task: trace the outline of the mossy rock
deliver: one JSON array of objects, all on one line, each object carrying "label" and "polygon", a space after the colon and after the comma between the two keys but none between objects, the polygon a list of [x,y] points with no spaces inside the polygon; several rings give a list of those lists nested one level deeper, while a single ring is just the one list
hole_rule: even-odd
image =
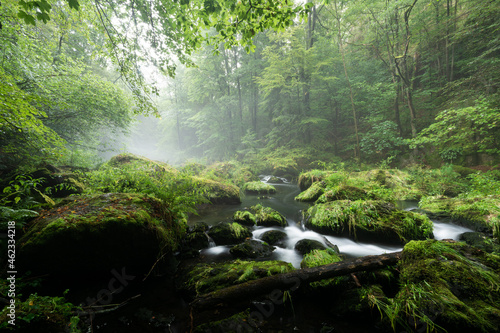
[{"label": "mossy rock", "polygon": [[234,256],[238,258],[250,258],[254,259],[261,258],[265,258],[270,256],[275,248],[266,243],[251,239],[247,239],[242,243],[234,246],[230,249],[230,253]]},{"label": "mossy rock", "polygon": [[498,332],[500,325],[500,295],[498,291],[500,287],[500,257],[485,252],[460,242],[450,242],[431,240],[409,242],[404,248],[399,266],[401,274],[400,281],[402,288],[389,305],[388,313],[398,316],[401,322],[408,322],[407,319],[426,324],[431,331],[439,327],[450,332]]},{"label": "mossy rock", "polygon": [[242,189],[246,192],[244,193],[253,194],[272,194],[276,193],[276,188],[273,186],[269,184],[259,181],[254,181],[252,182],[248,182],[244,184]]},{"label": "mossy rock", "polygon": [[248,211],[238,211],[234,213],[233,217],[233,221],[234,221],[240,224],[250,226],[254,226],[256,223],[256,219],[255,215]]},{"label": "mossy rock", "polygon": [[265,242],[271,245],[281,246],[283,245],[283,241],[286,239],[287,235],[286,233],[280,230],[270,230],[268,231],[267,231],[261,235],[261,239]]},{"label": "mossy rock", "polygon": [[335,235],[340,235],[363,241],[375,242],[383,242],[403,244],[413,239],[421,239],[432,238],[433,223],[426,216],[411,212],[399,210],[391,203],[380,201],[361,201],[339,200],[322,204],[318,204],[308,209],[305,214],[306,222],[306,227],[319,232]]},{"label": "mossy rock", "polygon": [[467,232],[460,235],[460,240],[466,243],[471,246],[478,248],[486,252],[493,253],[500,256],[500,243],[497,239],[493,238],[488,234],[477,232]]},{"label": "mossy rock", "polygon": [[157,172],[177,174],[179,171],[171,166],[167,163],[159,161],[149,159],[145,157],[136,155],[129,153],[124,153],[113,156],[107,163],[108,165],[119,168],[122,166],[127,166],[132,165],[138,168]]},{"label": "mossy rock", "polygon": [[[301,263],[301,268],[305,268],[316,267],[333,263],[342,261],[343,259],[339,254],[332,249],[325,249],[323,245],[323,248],[312,249],[305,254]],[[333,278],[318,281],[310,284],[313,289],[320,288],[328,288],[338,286],[345,283],[350,278],[343,276]]]},{"label": "mossy rock", "polygon": [[289,263],[281,261],[245,261],[237,259],[237,260],[219,263],[205,264],[199,264],[192,269],[180,276],[179,281],[182,281],[181,289],[192,295],[200,295],[228,287],[264,277],[287,272],[294,270],[293,266]]},{"label": "mossy rock", "polygon": [[251,237],[252,235],[251,231],[246,227],[239,224],[235,222],[231,223],[222,222],[218,224],[210,228],[210,229],[207,233],[213,240],[217,245],[228,245],[237,244],[243,242],[247,238]]},{"label": "mossy rock", "polygon": [[323,182],[321,182],[317,181],[319,182],[314,182],[308,189],[302,192],[298,195],[295,198],[295,200],[303,202],[313,202],[317,200],[325,191],[325,186],[327,185]]},{"label": "mossy rock", "polygon": [[237,204],[241,203],[240,192],[239,187],[231,184],[226,184],[212,180],[198,177],[194,176],[196,177],[192,177],[194,183],[202,192],[207,199],[213,204]]},{"label": "mossy rock", "polygon": [[282,184],[286,182],[283,179],[283,178],[278,177],[274,176],[272,176],[266,181],[269,183]]},{"label": "mossy rock", "polygon": [[494,196],[470,198],[449,198],[445,196],[431,196],[422,198],[419,204],[420,208],[428,212],[429,217],[439,219],[451,220],[480,232],[492,233],[498,228],[500,217],[500,196]]},{"label": "mossy rock", "polygon": [[194,223],[191,227],[190,225],[189,231],[192,232],[206,232],[209,230],[209,226],[207,223],[199,221],[201,222],[199,222]]},{"label": "mossy rock", "polygon": [[312,170],[307,172],[301,173],[298,180],[298,184],[301,191],[305,191],[306,190],[315,182],[321,181],[330,175],[334,173],[334,171],[314,170]]},{"label": "mossy rock", "polygon": [[285,217],[280,213],[273,209],[269,207],[265,207],[259,204],[251,207],[254,212],[256,217],[256,224],[259,226],[267,226],[269,227],[274,226],[286,227],[288,224]]},{"label": "mossy rock", "polygon": [[75,198],[72,203],[42,212],[38,218],[34,220],[29,230],[19,241],[19,263],[25,270],[29,270],[36,274],[49,274],[53,276],[73,276],[78,278],[106,274],[111,270],[126,267],[127,272],[143,273],[148,271],[162,252],[172,253],[177,249],[186,228],[186,221],[175,221],[167,214],[160,201],[141,194],[110,193],[92,197]]},{"label": "mossy rock", "polygon": [[322,243],[316,240],[306,239],[301,239],[296,243],[294,248],[303,255],[305,255],[314,250],[325,250],[326,248]]},{"label": "mossy rock", "polygon": [[322,203],[339,200],[354,200],[352,201],[360,200],[364,200],[377,199],[374,195],[369,193],[365,190],[357,187],[346,185],[339,185],[341,186],[336,186],[330,189],[325,192],[317,199],[317,203]]}]

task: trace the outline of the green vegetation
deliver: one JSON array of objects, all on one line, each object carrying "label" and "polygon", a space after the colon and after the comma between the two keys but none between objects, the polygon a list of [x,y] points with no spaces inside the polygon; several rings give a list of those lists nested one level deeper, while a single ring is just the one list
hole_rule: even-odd
[{"label": "green vegetation", "polygon": [[294,269],[291,264],[280,261],[267,261],[261,262],[236,260],[227,262],[215,264],[200,264],[195,267],[182,279],[183,283],[183,288],[188,291],[197,295],[203,294],[248,281],[263,277],[290,271]]},{"label": "green vegetation", "polygon": [[271,194],[276,193],[276,188],[273,186],[269,184],[264,183],[260,181],[255,181],[253,182],[249,182],[244,184],[242,189],[247,193],[252,194]]},{"label": "green vegetation", "polygon": [[1,320],[0,329],[8,331],[19,331],[23,332],[36,331],[56,332],[57,331],[66,331],[70,333],[78,333],[82,332],[79,327],[80,318],[78,317],[77,313],[80,308],[66,301],[65,297],[60,297],[40,296],[35,293],[29,296],[26,300],[22,301],[18,299],[16,301],[16,325],[11,325],[7,322],[11,319],[6,315],[10,312],[6,306],[0,313]]},{"label": "green vegetation", "polygon": [[499,257],[480,251],[462,243],[448,243],[432,240],[425,241],[412,241],[405,246],[402,260],[399,265],[401,272],[399,293],[392,299],[383,300],[370,298],[372,305],[377,307],[395,331],[401,327],[409,328],[414,325],[427,325],[428,331],[456,331],[465,329],[469,331],[486,332],[497,331],[499,322],[500,299],[498,291],[500,284],[499,272],[500,264]]},{"label": "green vegetation", "polygon": [[214,226],[209,229],[208,234],[214,241],[218,245],[230,245],[239,243],[244,241],[244,240],[252,235],[250,229],[235,222],[231,223],[226,223],[222,222]]},{"label": "green vegetation", "polygon": [[252,226],[256,224],[256,219],[255,215],[248,211],[238,211],[234,213],[233,218],[234,221],[240,224],[251,226]]},{"label": "green vegetation", "polygon": [[[315,249],[310,252],[304,255],[303,259],[301,262],[301,268],[315,267],[330,264],[336,262],[342,261],[342,257],[332,249]],[[310,285],[313,289],[318,288],[327,288],[337,286],[342,284],[346,282],[347,278],[342,276],[334,278],[330,279],[327,279],[311,283]]]},{"label": "green vegetation", "polygon": [[129,270],[146,273],[162,253],[171,254],[177,250],[187,227],[186,221],[170,214],[169,207],[160,201],[142,194],[121,194],[115,193],[75,199],[64,205],[43,212],[32,224],[30,229],[19,241],[19,262],[32,271],[37,273],[80,277],[106,273],[113,269],[125,267]]},{"label": "green vegetation", "polygon": [[254,213],[256,218],[256,224],[259,226],[279,226],[284,227],[288,225],[285,217],[280,213],[273,209],[269,207],[265,207],[260,204],[251,207],[251,209]]},{"label": "green vegetation", "polygon": [[379,201],[356,201],[340,200],[322,204],[318,204],[308,209],[305,214],[306,226],[316,231],[336,235],[345,235],[355,239],[364,240],[395,242],[406,243],[413,239],[424,239],[432,237],[433,226],[431,221],[425,216],[411,212],[398,210],[390,203]]}]

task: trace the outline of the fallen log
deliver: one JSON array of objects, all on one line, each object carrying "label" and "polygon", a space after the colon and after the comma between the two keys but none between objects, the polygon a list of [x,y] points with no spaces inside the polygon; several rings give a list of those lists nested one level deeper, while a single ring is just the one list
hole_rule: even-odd
[{"label": "fallen log", "polygon": [[297,290],[301,284],[317,281],[361,271],[371,271],[395,264],[401,259],[401,251],[387,254],[367,256],[330,264],[316,267],[301,269],[281,274],[266,277],[250,281],[198,296],[191,304],[192,308],[199,310],[205,309],[220,305],[222,306],[235,303],[254,298],[261,295],[268,294],[273,294],[282,290],[286,290],[291,292]]}]

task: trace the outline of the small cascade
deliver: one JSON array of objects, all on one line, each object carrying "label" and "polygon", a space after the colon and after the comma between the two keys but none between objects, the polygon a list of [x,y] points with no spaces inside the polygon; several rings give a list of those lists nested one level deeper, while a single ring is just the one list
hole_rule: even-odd
[{"label": "small cascade", "polygon": [[207,233],[208,232],[204,232],[204,233],[206,236],[208,240],[208,248],[212,248],[216,246],[216,244],[213,240]]}]

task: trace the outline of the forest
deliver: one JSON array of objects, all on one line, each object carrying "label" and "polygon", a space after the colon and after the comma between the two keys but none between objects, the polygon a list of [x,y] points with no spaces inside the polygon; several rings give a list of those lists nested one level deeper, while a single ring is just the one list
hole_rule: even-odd
[{"label": "forest", "polygon": [[492,0],[5,0],[0,3],[0,308],[0,332],[459,332],[499,332],[500,323],[500,19],[500,4]]}]

